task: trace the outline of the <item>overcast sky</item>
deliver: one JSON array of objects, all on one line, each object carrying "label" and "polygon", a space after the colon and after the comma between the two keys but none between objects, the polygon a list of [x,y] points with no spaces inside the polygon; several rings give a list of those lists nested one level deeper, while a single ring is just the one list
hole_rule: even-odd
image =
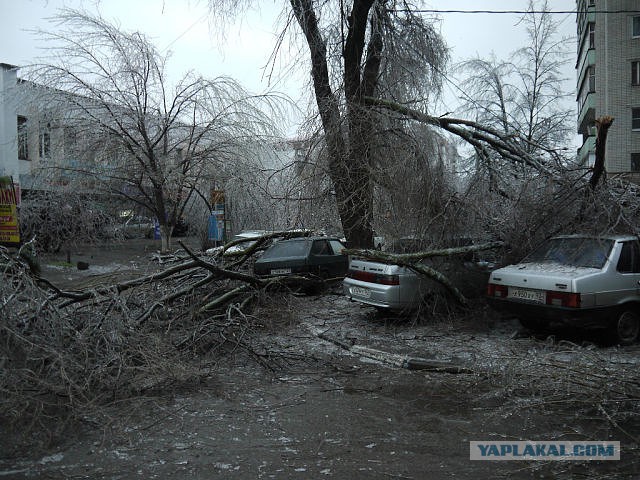
[{"label": "overcast sky", "polygon": [[[124,29],[141,31],[149,35],[160,50],[173,52],[168,68],[177,79],[186,70],[193,70],[207,77],[228,75],[238,79],[248,90],[262,92],[269,89],[284,90],[296,100],[295,89],[307,78],[287,77],[287,83],[269,83],[264,70],[274,46],[281,26],[276,22],[283,1],[263,0],[255,3],[261,7],[227,28],[225,40],[210,24],[206,0],[0,0],[0,62],[21,66],[33,63],[43,54],[38,38],[28,31],[37,28],[50,29],[51,25],[46,21],[62,7],[82,8],[90,12],[98,11],[108,20],[119,22]],[[442,34],[451,50],[453,60],[458,61],[476,56],[487,57],[492,52],[500,59],[525,44],[526,38],[524,27],[518,24],[519,14],[475,14],[441,13],[439,24]],[[425,7],[436,9],[459,10],[526,10],[528,0],[432,0]],[[575,15],[559,14],[554,18],[560,21],[562,34],[568,37],[575,37]],[[554,11],[575,10],[575,0],[549,0],[550,9]],[[570,80],[566,85],[567,90],[573,90],[575,74],[572,61],[565,73]],[[449,85],[445,109],[453,110],[454,91]]]}]

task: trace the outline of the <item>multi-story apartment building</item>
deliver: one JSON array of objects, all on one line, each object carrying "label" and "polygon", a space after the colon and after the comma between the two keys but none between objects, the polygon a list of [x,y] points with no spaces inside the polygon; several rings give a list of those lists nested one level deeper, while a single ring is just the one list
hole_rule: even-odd
[{"label": "multi-story apartment building", "polygon": [[614,116],[614,122],[608,134],[605,158],[607,172],[615,174],[633,173],[635,178],[640,178],[640,0],[577,0],[577,31],[578,35],[577,76],[578,133],[582,135],[583,143],[577,158],[584,166],[592,166],[595,158],[595,120],[604,115]]}]

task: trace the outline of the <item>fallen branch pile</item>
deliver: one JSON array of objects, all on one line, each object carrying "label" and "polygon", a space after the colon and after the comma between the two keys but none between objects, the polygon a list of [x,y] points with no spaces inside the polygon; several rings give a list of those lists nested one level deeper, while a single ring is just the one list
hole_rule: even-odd
[{"label": "fallen branch pile", "polygon": [[255,345],[258,321],[251,315],[251,305],[260,304],[276,292],[321,285],[322,279],[294,277],[258,278],[240,269],[251,253],[227,261],[221,254],[206,260],[183,246],[188,255],[186,259],[155,273],[109,285],[99,285],[83,290],[65,290],[32,273],[28,264],[0,246],[0,407],[0,424],[3,428],[32,426],[62,412],[76,414],[111,401],[156,391],[197,385],[223,357],[231,352],[243,351],[256,361],[271,369],[268,358],[256,351]]}]

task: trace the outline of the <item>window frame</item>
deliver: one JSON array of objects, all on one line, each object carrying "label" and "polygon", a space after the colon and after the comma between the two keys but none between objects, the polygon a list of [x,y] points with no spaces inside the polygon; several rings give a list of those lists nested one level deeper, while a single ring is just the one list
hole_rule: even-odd
[{"label": "window frame", "polygon": [[51,157],[51,131],[50,124],[46,123],[40,130],[39,135],[39,160],[49,160]]},{"label": "window frame", "polygon": [[634,38],[640,38],[640,15],[635,15],[631,17],[631,37]]},{"label": "window frame", "polygon": [[17,137],[18,159],[21,160],[30,161],[29,152],[28,124],[28,118],[19,114],[17,117]]},{"label": "window frame", "polygon": [[632,131],[640,131],[640,107],[632,107],[631,110],[631,127]]}]

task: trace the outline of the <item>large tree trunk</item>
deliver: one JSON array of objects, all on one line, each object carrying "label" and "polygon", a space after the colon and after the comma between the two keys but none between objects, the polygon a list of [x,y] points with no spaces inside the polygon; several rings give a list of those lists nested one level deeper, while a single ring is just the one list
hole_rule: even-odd
[{"label": "large tree trunk", "polygon": [[347,120],[350,141],[349,160],[350,173],[348,189],[349,195],[349,243],[364,248],[373,248],[372,214],[373,210],[373,190],[371,170],[372,164],[371,150],[374,128],[369,107],[364,103],[364,98],[374,95],[378,79],[383,46],[380,21],[382,10],[376,10],[371,17],[371,26],[364,66],[362,60],[364,52],[366,29],[370,11],[374,3],[372,0],[355,0],[348,24],[348,33],[343,53],[345,94],[347,101]]},{"label": "large tree trunk", "polygon": [[168,253],[171,248],[171,238],[173,227],[167,224],[161,225],[160,224],[161,246],[161,253]]},{"label": "large tree trunk", "polygon": [[[350,146],[347,150],[341,115],[338,108],[338,100],[330,86],[325,43],[320,31],[312,0],[290,0],[296,18],[304,34],[309,47],[312,65],[312,79],[329,155],[329,173],[334,186],[338,211],[346,238],[350,245],[356,247],[369,248],[373,246],[373,233],[371,225],[371,215],[373,200],[373,192],[370,173],[367,136],[368,130],[363,122],[363,91],[361,87],[361,68],[365,42],[366,24],[373,0],[355,0],[349,20],[347,37],[343,53],[345,69],[344,74],[347,105],[347,123]],[[370,91],[374,88],[378,72],[379,58],[378,63],[372,62],[367,76]]]}]

